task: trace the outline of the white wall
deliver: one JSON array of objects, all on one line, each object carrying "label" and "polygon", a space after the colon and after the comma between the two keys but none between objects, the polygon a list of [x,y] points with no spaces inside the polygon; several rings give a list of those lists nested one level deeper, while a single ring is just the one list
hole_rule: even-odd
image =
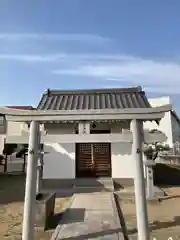
[{"label": "white wall", "polygon": [[5,126],[7,126],[6,130],[6,134],[2,134],[0,134],[0,154],[2,154],[4,147],[4,140],[6,136],[7,133],[9,135],[20,135],[21,133],[21,128],[22,124],[25,124],[23,123],[9,122],[5,123],[8,124]]},{"label": "white wall", "polygon": [[[61,144],[57,143],[53,144],[54,143],[44,144],[44,153],[45,151],[44,160],[44,165],[43,178],[46,179],[68,179],[75,178],[75,144],[73,143],[69,143]],[[58,125],[50,124],[46,124],[45,127],[47,129],[47,133],[50,134],[70,134],[74,133],[75,130],[73,124],[56,124]]]},{"label": "white wall", "polygon": [[134,163],[133,158],[131,153],[132,145],[131,143],[112,143],[111,146],[111,151],[112,155],[111,159],[112,169],[112,178],[133,178],[134,176]]},{"label": "white wall", "polygon": [[4,140],[6,136],[7,135],[14,135],[12,136],[17,135],[15,136],[20,135],[21,135],[23,127],[24,128],[26,128],[27,124],[18,122],[13,122],[9,121],[5,124],[7,124],[6,133],[6,134],[0,134],[0,153],[1,155],[4,148]]},{"label": "white wall", "polygon": [[15,136],[20,135],[21,135],[21,127],[22,123],[17,122],[13,122],[9,121],[7,124],[7,135],[17,135]]},{"label": "white wall", "polygon": [[6,135],[4,134],[2,135],[0,135],[0,154],[4,153],[3,152],[4,146],[4,140]]},{"label": "white wall", "polygon": [[[144,128],[147,129],[157,129],[164,133],[167,137],[167,139],[166,143],[169,144],[170,147],[172,147],[173,141],[172,129],[171,112],[169,111],[170,112],[166,112],[164,116],[161,120],[159,124],[159,125],[153,121],[154,122],[150,122],[150,121],[144,123]],[[159,97],[161,98],[149,99],[148,99],[152,107],[156,107],[161,106],[167,104],[171,104],[171,100],[170,97]]]},{"label": "white wall", "polygon": [[[132,151],[132,144],[130,143],[124,143],[120,142],[118,143],[111,143],[111,164],[112,174],[112,178],[133,178],[134,176],[134,163],[131,151]],[[111,128],[111,133],[117,133],[121,132],[122,127],[125,128],[130,128],[129,124],[113,124]]]},{"label": "white wall", "polygon": [[75,178],[75,145],[74,143],[62,144],[57,143],[53,144],[52,143],[50,144],[46,144],[44,147],[44,153],[45,151],[44,160],[44,165],[43,178],[46,179],[68,179]]}]

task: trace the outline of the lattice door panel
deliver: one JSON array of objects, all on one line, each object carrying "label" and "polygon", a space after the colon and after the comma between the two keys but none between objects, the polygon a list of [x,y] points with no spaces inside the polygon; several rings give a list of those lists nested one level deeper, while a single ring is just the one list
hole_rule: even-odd
[{"label": "lattice door panel", "polygon": [[78,163],[77,169],[79,174],[82,175],[87,175],[87,177],[93,173],[93,169],[92,152],[92,144],[88,143],[81,143],[79,144],[78,145],[78,158],[77,165]]},{"label": "lattice door panel", "polygon": [[81,144],[77,144],[77,152],[78,150],[76,166],[77,172],[79,177],[91,177],[110,176],[111,174],[111,165],[110,148],[110,144],[108,143],[79,143]]},{"label": "lattice door panel", "polygon": [[95,168],[96,176],[109,176],[111,171],[111,167],[110,148],[110,144],[108,143],[95,143],[94,145],[93,143],[94,154]]}]

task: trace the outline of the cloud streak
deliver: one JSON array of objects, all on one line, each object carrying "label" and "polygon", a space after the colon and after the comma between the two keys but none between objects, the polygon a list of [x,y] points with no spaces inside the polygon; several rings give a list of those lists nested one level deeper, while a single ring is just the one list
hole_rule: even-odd
[{"label": "cloud streak", "polygon": [[26,54],[0,54],[0,61],[16,61],[26,63],[26,64],[31,63],[47,64],[46,66],[48,67],[51,74],[55,76],[61,75],[74,76],[80,76],[84,78],[89,77],[93,80],[103,80],[105,85],[118,85],[118,83],[125,83],[133,85],[140,85],[144,86],[145,90],[149,92],[161,93],[174,94],[180,94],[180,64],[175,61],[157,61],[150,59],[144,59],[139,57],[135,57],[130,55],[120,54],[85,54],[79,53],[73,54],[69,54],[65,52],[54,54],[36,54],[32,55]]},{"label": "cloud streak", "polygon": [[97,79],[104,79],[108,81],[117,81],[121,82],[125,80],[132,83],[140,85],[145,86],[148,91],[155,92],[162,92],[173,93],[175,94],[180,93],[180,64],[176,62],[166,62],[156,61],[130,56],[123,56],[119,56],[116,62],[97,62],[93,64],[89,64],[78,66],[74,69],[70,68],[71,69],[57,69],[53,71],[53,74],[60,75],[85,76],[91,77]]},{"label": "cloud streak", "polygon": [[95,42],[106,42],[111,40],[109,38],[94,34],[81,34],[83,33],[75,34],[70,34],[66,33],[62,34],[52,33],[0,33],[0,40],[13,41],[29,40],[44,41],[76,41]]},{"label": "cloud streak", "polygon": [[0,52],[0,60],[20,61],[29,62],[56,62],[64,60],[70,61],[70,60],[74,62],[74,63],[81,62],[83,65],[85,61],[97,62],[100,61],[116,62],[117,60],[118,62],[122,60],[125,61],[129,61],[134,59],[135,58],[123,55],[117,55],[97,54],[69,54],[65,53],[61,52],[63,53],[53,54],[1,54]]},{"label": "cloud streak", "polygon": [[108,63],[98,63],[90,65],[79,66],[74,69],[69,69],[57,70],[53,71],[54,74],[75,75],[98,77],[116,80],[118,81],[121,78],[127,78],[127,79],[131,78],[138,79],[141,81],[149,83],[150,79],[158,81],[161,83],[165,84],[173,79],[173,82],[179,82],[180,78],[180,66],[178,63],[170,62],[158,62],[150,60],[146,60],[135,58],[126,58],[123,62],[123,57],[120,62],[112,63],[114,64]]}]

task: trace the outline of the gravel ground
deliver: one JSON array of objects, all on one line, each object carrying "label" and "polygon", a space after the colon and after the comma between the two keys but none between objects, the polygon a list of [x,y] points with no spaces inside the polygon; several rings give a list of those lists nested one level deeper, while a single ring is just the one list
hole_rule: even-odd
[{"label": "gravel ground", "polygon": [[[148,206],[149,225],[151,233],[151,237],[158,240],[166,240],[170,239],[171,236],[173,240],[176,239],[180,239],[180,187],[167,187],[162,189],[169,195],[162,200],[163,201],[153,203],[149,203]],[[122,213],[127,229],[128,235],[132,237],[132,239],[137,239],[137,235],[136,224],[135,204],[134,201],[130,200],[121,199],[120,201],[120,205]]]},{"label": "gravel ground", "polygon": [[[22,176],[0,176],[0,239],[3,240],[21,240],[22,222],[23,216],[24,194],[24,188],[25,178]],[[52,235],[53,230],[47,231],[40,231],[39,229],[39,231],[35,233],[35,240],[49,240],[51,235]],[[65,197],[61,198],[57,197],[59,198],[56,198],[55,213],[59,213],[62,211],[64,203],[70,200],[69,196],[68,198]]]}]

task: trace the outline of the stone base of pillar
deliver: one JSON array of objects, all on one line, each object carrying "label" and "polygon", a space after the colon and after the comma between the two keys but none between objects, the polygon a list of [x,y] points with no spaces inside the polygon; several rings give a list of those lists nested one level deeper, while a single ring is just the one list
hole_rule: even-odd
[{"label": "stone base of pillar", "polygon": [[147,197],[147,200],[151,201],[152,200],[157,200],[167,195],[166,194],[162,189],[161,190],[158,186],[154,186],[153,193],[154,193],[152,197]]}]

